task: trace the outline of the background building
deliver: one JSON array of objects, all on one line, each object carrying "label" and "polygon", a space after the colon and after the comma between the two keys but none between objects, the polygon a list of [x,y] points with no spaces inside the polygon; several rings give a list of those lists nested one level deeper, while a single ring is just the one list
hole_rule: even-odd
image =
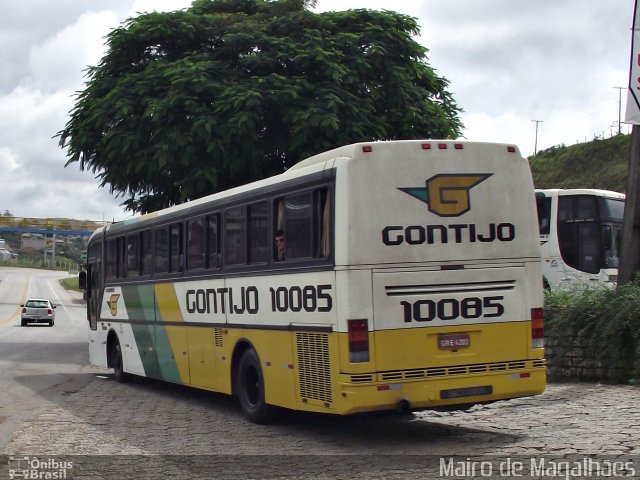
[{"label": "background building", "polygon": [[9,261],[12,257],[12,255],[6,244],[4,239],[0,239],[0,261]]}]

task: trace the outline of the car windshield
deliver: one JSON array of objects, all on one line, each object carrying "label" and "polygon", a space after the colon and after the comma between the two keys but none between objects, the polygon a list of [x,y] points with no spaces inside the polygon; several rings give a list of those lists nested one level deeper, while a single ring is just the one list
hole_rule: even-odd
[{"label": "car windshield", "polygon": [[27,307],[34,308],[48,308],[49,306],[47,301],[28,301],[25,306]]}]

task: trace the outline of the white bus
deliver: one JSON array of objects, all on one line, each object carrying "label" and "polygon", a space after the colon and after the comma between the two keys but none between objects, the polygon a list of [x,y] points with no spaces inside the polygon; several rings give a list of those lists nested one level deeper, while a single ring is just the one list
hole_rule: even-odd
[{"label": "white bus", "polygon": [[306,159],[280,175],[106,227],[90,238],[86,279],[91,362],[114,369],[116,379],[125,380],[131,374],[155,378],[237,396],[243,412],[252,422],[266,422],[273,407],[339,414],[391,410],[405,411],[472,404],[542,393],[546,380],[543,335],[541,269],[533,186],[528,164],[513,145],[428,140],[362,143],[346,146]]},{"label": "white bus", "polygon": [[543,282],[545,287],[552,290],[572,290],[595,286],[614,286],[617,281],[622,230],[625,195],[617,192],[593,189],[539,189],[535,191],[538,214],[542,259]]}]

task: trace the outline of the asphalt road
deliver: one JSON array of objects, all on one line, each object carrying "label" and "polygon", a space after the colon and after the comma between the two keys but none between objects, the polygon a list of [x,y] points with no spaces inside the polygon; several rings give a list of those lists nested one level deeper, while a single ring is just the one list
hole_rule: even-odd
[{"label": "asphalt road", "polygon": [[[8,442],[16,429],[43,410],[72,383],[77,383],[69,377],[70,373],[79,372],[88,365],[87,335],[84,308],[79,294],[71,294],[61,287],[59,280],[68,276],[66,273],[32,269],[12,268],[0,268],[0,449]],[[24,327],[20,325],[20,304],[30,297],[48,298],[56,305],[56,321],[53,327],[43,324],[35,324]]]}]

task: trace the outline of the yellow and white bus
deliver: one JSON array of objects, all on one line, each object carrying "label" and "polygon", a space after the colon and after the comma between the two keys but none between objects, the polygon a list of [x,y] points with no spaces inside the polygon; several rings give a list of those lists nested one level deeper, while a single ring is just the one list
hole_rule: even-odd
[{"label": "yellow and white bus", "polygon": [[266,422],[273,407],[339,414],[391,410],[408,411],[473,404],[542,393],[546,380],[542,317],[543,300],[535,203],[529,166],[513,145],[431,140],[362,143],[343,147],[306,159],[280,175],[106,227],[90,238],[86,280],[91,362],[114,369],[116,379],[125,380],[130,373],[238,396],[243,413],[253,422]]},{"label": "yellow and white bus", "polygon": [[617,192],[595,189],[539,189],[535,191],[538,215],[542,262],[542,270],[544,286],[549,289],[570,291],[587,287],[606,286],[615,286],[618,278],[618,267],[622,234],[625,195]]}]

